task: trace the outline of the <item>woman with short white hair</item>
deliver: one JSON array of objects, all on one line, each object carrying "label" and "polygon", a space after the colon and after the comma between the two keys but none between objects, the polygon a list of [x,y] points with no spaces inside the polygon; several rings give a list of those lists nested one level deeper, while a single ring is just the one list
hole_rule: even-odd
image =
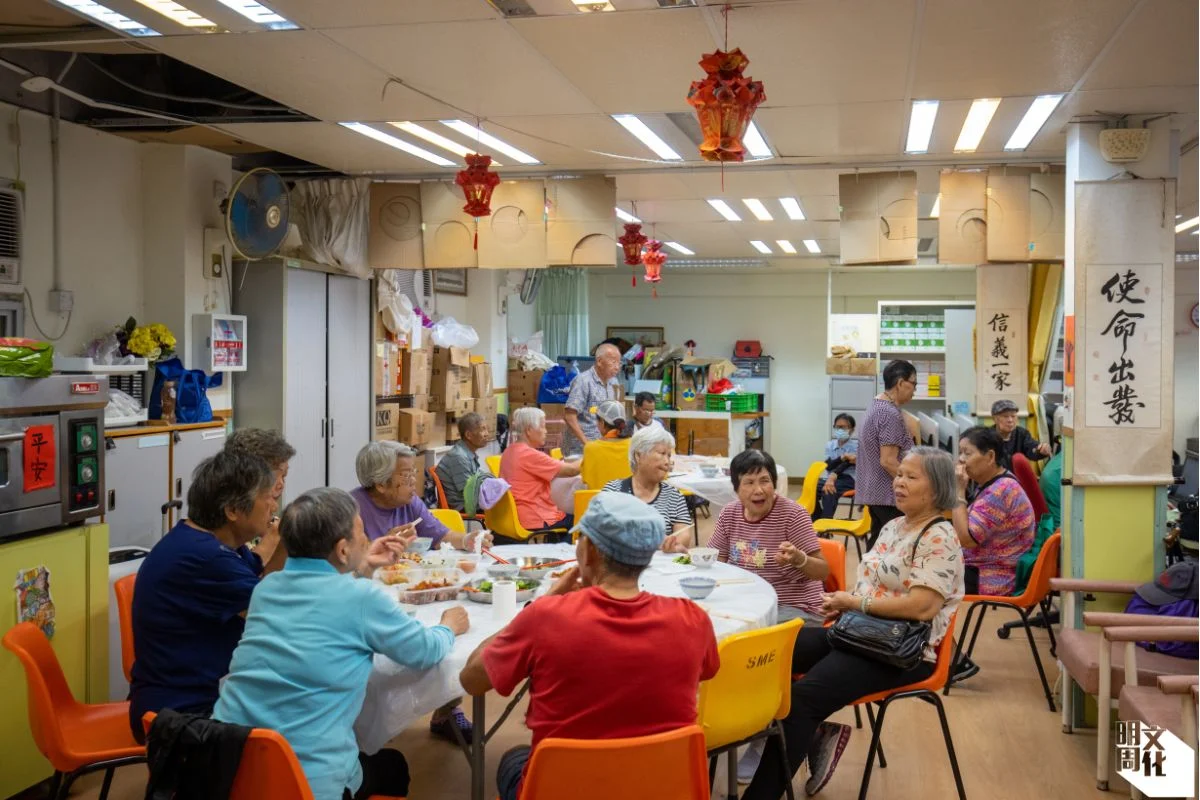
[{"label": "woman with short white hair", "polygon": [[510,420],[510,443],[501,457],[499,477],[508,482],[517,510],[518,520],[523,528],[534,532],[551,528],[569,528],[573,522],[571,514],[565,515],[555,504],[551,494],[551,483],[555,478],[579,476],[580,466],[577,461],[558,461],[539,449],[545,446],[547,432],[545,414],[540,408],[522,406],[513,413]]},{"label": "woman with short white hair", "polygon": [[663,550],[669,552],[685,549],[692,539],[691,517],[684,499],[679,490],[665,482],[672,468],[675,444],[675,438],[662,426],[652,425],[637,430],[630,439],[629,458],[632,473],[630,478],[612,480],[604,486],[603,491],[631,494],[656,509],[664,519],[670,532],[663,544]]}]

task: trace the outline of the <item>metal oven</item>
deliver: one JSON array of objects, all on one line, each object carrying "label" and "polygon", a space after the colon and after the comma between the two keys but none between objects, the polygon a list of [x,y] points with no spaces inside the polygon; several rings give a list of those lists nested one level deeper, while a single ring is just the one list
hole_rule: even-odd
[{"label": "metal oven", "polygon": [[108,401],[108,376],[55,375],[44,379],[0,378],[0,539],[75,524],[100,516],[104,489],[103,465],[104,409]]}]

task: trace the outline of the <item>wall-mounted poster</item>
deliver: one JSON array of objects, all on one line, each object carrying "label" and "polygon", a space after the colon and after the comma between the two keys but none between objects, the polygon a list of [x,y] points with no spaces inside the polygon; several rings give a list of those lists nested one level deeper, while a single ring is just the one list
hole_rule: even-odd
[{"label": "wall-mounted poster", "polygon": [[976,327],[976,408],[979,416],[988,416],[993,403],[1003,399],[1012,400],[1021,410],[1028,406],[1028,321],[1030,292],[1029,267],[1024,264],[993,265],[987,263],[976,268],[977,302]]},{"label": "wall-mounted poster", "polygon": [[606,330],[606,339],[620,338],[633,344],[641,344],[645,347],[661,347],[665,342],[663,327],[615,326],[608,326]]}]

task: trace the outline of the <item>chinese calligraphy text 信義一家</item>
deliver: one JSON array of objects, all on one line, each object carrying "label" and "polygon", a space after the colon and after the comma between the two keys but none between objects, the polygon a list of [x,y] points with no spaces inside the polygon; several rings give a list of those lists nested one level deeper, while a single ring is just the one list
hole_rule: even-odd
[{"label": "chinese calligraphy text \u4fe1\u7fa9\u4e00\u5bb6", "polygon": [[988,370],[988,377],[997,392],[1002,392],[1011,387],[1012,381],[1009,351],[1010,340],[1009,325],[1009,314],[1002,312],[996,312],[988,322],[993,338],[993,342],[990,353],[990,364]]},{"label": "chinese calligraphy text \u4fe1\u7fa9\u4e00\u5bb6", "polygon": [[1140,401],[1136,383],[1135,360],[1129,357],[1129,340],[1136,334],[1139,321],[1146,316],[1135,308],[1146,301],[1131,294],[1141,281],[1134,269],[1126,269],[1123,274],[1119,269],[1100,288],[1100,293],[1113,313],[1107,324],[1101,331],[1101,336],[1108,336],[1120,344],[1120,354],[1109,366],[1110,383],[1113,387],[1111,397],[1103,403],[1109,407],[1108,417],[1117,426],[1135,423],[1136,410],[1145,407],[1145,403]]}]

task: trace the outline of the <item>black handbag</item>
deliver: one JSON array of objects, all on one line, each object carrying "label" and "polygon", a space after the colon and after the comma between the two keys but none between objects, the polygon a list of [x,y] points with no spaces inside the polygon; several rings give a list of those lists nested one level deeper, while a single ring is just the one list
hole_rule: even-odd
[{"label": "black handbag", "polygon": [[[857,612],[849,611],[841,614],[827,633],[827,639],[832,648],[864,657],[904,670],[912,669],[920,662],[931,635],[932,626],[927,622],[887,619]],[[912,556],[914,560],[917,544],[930,527],[945,520],[939,517],[927,523],[914,542]]]}]

